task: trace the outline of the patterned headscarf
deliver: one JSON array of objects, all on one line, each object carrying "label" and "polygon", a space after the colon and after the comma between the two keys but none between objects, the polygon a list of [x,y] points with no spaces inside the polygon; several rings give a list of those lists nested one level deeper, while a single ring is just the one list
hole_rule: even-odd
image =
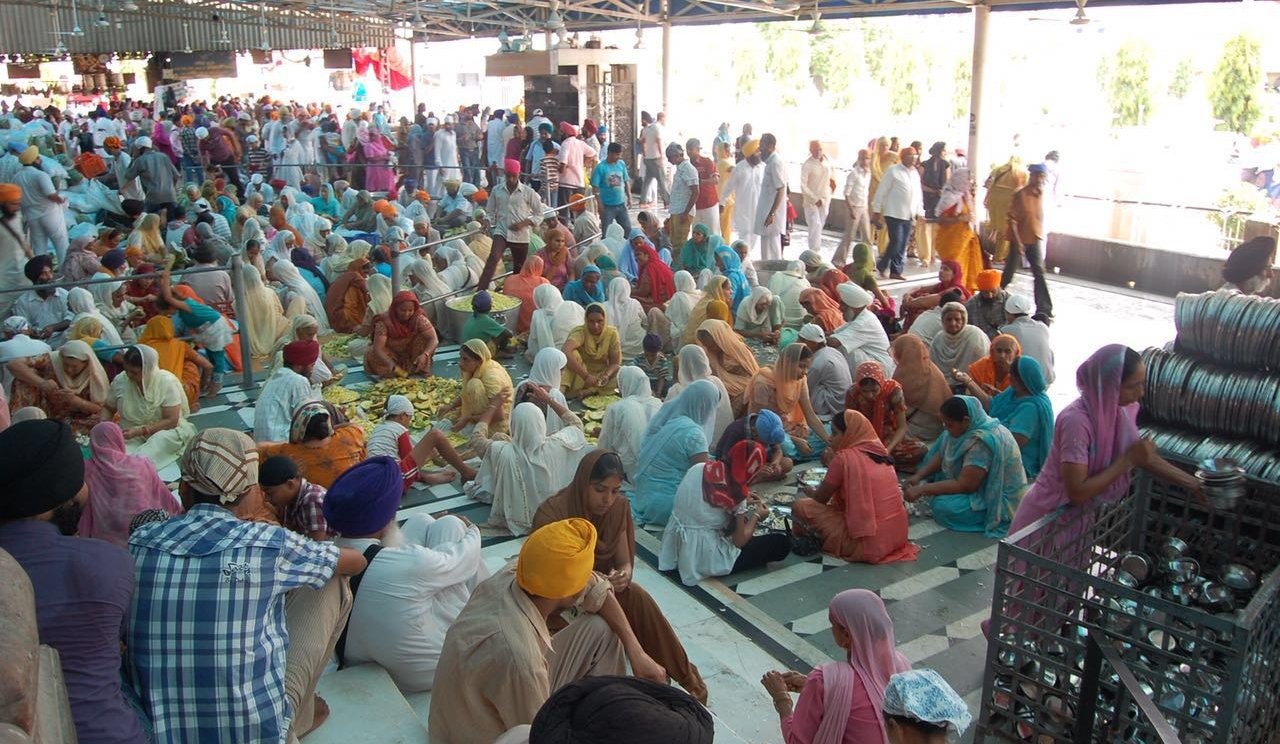
[{"label": "patterned headscarf", "polygon": [[240,432],[224,428],[211,428],[199,433],[188,445],[180,461],[181,479],[199,492],[207,496],[217,496],[221,504],[233,503],[252,486],[258,482],[258,454],[252,439]]}]

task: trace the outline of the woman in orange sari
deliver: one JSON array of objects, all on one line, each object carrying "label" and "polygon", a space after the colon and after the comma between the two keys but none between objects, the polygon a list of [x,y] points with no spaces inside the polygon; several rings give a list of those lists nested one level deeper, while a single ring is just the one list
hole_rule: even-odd
[{"label": "woman in orange sari", "polygon": [[968,372],[969,380],[959,380],[970,387],[977,386],[986,397],[992,397],[1008,388],[1012,384],[1011,367],[1021,353],[1021,348],[1017,338],[1007,334],[999,334],[990,342],[989,355],[969,365]]},{"label": "woman in orange sari", "polygon": [[502,294],[519,299],[521,303],[519,311],[517,327],[517,335],[527,334],[530,328],[532,315],[535,308],[533,293],[538,286],[551,283],[542,275],[544,262],[541,256],[535,255],[526,260],[520,272],[507,278],[501,290]]},{"label": "woman in orange sari", "polygon": [[823,552],[853,562],[882,563],[917,559],[918,547],[908,542],[908,520],[892,458],[865,417],[855,410],[844,413],[840,447],[831,461],[823,482],[815,487],[804,487],[805,496],[796,500],[793,509],[793,531],[798,535],[817,533],[821,539]]},{"label": "woman in orange sari", "polygon": [[369,307],[370,297],[366,276],[372,272],[372,263],[366,258],[358,258],[351,262],[344,273],[339,276],[330,286],[325,297],[325,309],[329,324],[337,333],[352,333],[363,324]]},{"label": "woman in orange sari", "polygon": [[840,301],[838,290],[840,284],[850,282],[848,277],[841,269],[828,269],[823,272],[819,281],[819,288],[831,299],[837,303]]},{"label": "woman in orange sari", "polygon": [[202,371],[213,372],[213,364],[190,345],[176,338],[173,324],[170,316],[158,315],[147,322],[137,342],[146,345],[156,350],[159,357],[158,368],[169,372],[179,379],[191,410],[194,414],[199,408],[198,400],[201,387]]},{"label": "woman in orange sari", "polygon": [[706,351],[714,376],[720,379],[729,393],[735,417],[742,416],[747,407],[747,390],[752,378],[759,370],[757,360],[740,336],[735,333],[727,322],[719,319],[707,319],[699,325],[696,332],[697,343]]},{"label": "woman in orange sari", "polygon": [[804,343],[792,343],[783,349],[774,365],[762,367],[752,376],[749,385],[748,413],[756,413],[763,409],[771,410],[778,414],[795,450],[784,441],[783,452],[794,460],[804,461],[808,455],[815,457],[814,450],[822,450],[830,439],[824,424],[814,411],[810,398],[807,382],[808,370],[814,353]]},{"label": "woman in orange sari", "polygon": [[801,305],[813,318],[813,322],[821,327],[826,334],[830,334],[845,323],[838,302],[833,300],[823,291],[816,288],[809,288],[801,291],[799,295],[799,301]]},{"label": "woman in orange sari", "polygon": [[269,225],[276,231],[290,231],[294,236],[295,245],[303,245],[303,240],[302,235],[287,222],[285,209],[278,206],[272,206],[269,210]]},{"label": "woman in orange sari", "polygon": [[367,374],[379,377],[406,377],[412,374],[431,376],[434,353],[439,344],[436,332],[413,292],[404,290],[394,296],[389,311],[374,317],[372,335],[373,341],[364,358],[364,368]]},{"label": "woman in orange sari", "polygon": [[971,192],[970,176],[968,168],[961,168],[954,172],[943,189],[935,209],[938,226],[934,241],[938,257],[944,261],[954,261],[961,266],[964,285],[970,294],[977,292],[977,277],[984,267],[980,240],[973,227],[975,216]]},{"label": "woman in orange sari", "polygon": [[[846,409],[856,411],[867,419],[898,468],[907,469],[914,467],[924,456],[928,449],[925,444],[909,436],[907,421],[908,411],[902,387],[896,380],[887,379],[882,365],[874,361],[866,361],[858,366],[853,377],[853,387],[846,393],[845,404]],[[843,441],[842,437],[834,437],[831,449],[838,449],[837,441]]]}]

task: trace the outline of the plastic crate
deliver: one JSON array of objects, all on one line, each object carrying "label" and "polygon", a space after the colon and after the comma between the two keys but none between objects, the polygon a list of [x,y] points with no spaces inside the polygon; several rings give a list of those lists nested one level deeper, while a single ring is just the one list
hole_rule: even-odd
[{"label": "plastic crate", "polygon": [[[1160,738],[1112,672],[1087,685],[1084,673],[1088,635],[1112,644],[1184,743],[1249,744],[1273,741],[1280,724],[1280,627],[1280,599],[1280,488],[1276,484],[1250,479],[1246,495],[1233,513],[1213,513],[1181,489],[1140,472],[1127,498],[1047,517],[1004,539],[998,546],[991,631],[977,739],[1046,744],[1085,744],[1089,742],[1156,742]],[[1173,536],[1190,544],[1187,555],[1201,561],[1203,576],[1215,575],[1224,563],[1241,563],[1257,572],[1261,584],[1247,605],[1229,614],[1214,614],[1119,585],[1109,578],[1125,553],[1137,550],[1158,560],[1158,547]],[[1092,731],[1076,731],[1076,711],[1082,710],[1082,687],[1097,689]]]}]

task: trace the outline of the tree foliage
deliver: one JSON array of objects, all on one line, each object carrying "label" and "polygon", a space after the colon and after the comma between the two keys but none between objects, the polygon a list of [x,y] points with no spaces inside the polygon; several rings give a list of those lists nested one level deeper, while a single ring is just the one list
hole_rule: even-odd
[{"label": "tree foliage", "polygon": [[1243,135],[1249,135],[1261,117],[1262,112],[1259,103],[1262,82],[1261,49],[1257,41],[1242,33],[1228,41],[1213,75],[1209,91],[1209,98],[1213,115],[1220,120],[1225,128]]},{"label": "tree foliage", "polygon": [[1136,126],[1149,118],[1152,106],[1150,83],[1149,49],[1139,42],[1130,42],[1118,48],[1110,60],[1103,60],[1099,67],[1098,79],[1106,96],[1117,126]]},{"label": "tree foliage", "polygon": [[969,60],[961,57],[957,62],[954,73],[954,91],[953,95],[954,115],[955,120],[967,119],[970,114],[972,77]]},{"label": "tree foliage", "polygon": [[1189,91],[1192,78],[1195,74],[1193,63],[1191,57],[1184,57],[1176,64],[1168,90],[1169,95],[1178,100],[1185,98]]}]

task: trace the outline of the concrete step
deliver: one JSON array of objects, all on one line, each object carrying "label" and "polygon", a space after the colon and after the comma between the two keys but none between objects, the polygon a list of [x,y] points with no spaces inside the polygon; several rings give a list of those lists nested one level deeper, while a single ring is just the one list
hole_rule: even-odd
[{"label": "concrete step", "polygon": [[305,739],[306,744],[351,744],[361,742],[384,744],[428,744],[427,731],[424,724],[388,675],[382,668],[371,664],[363,664],[322,675],[316,692],[330,705],[331,715],[327,722]]}]

